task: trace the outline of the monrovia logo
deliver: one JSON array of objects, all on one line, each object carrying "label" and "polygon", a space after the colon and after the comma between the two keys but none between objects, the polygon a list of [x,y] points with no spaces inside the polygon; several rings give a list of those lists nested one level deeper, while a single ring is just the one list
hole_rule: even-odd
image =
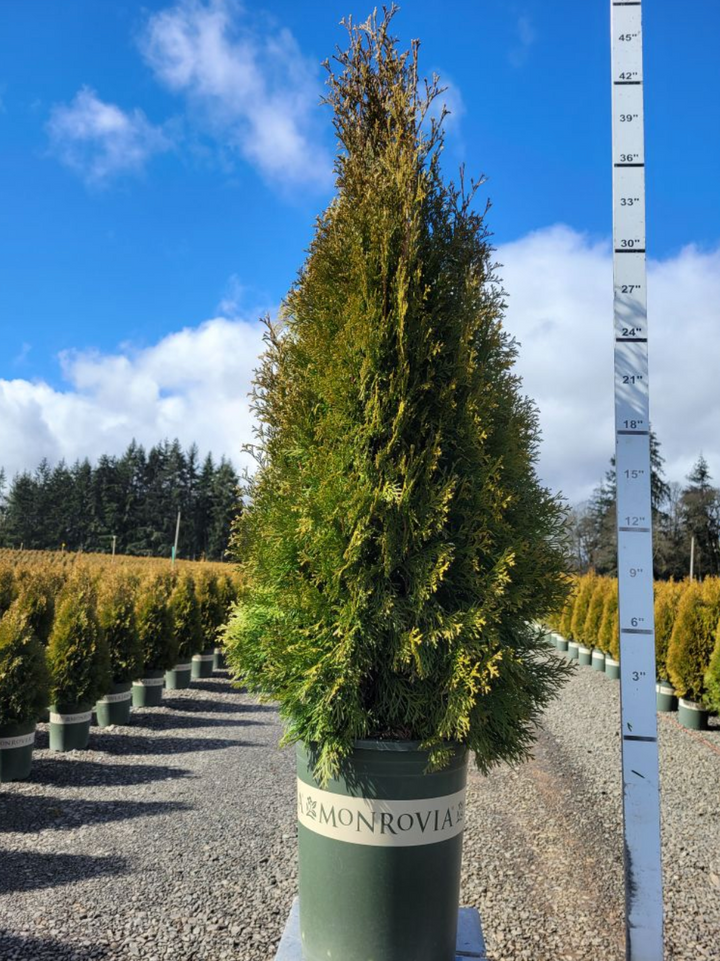
[{"label": "monrovia logo", "polygon": [[349,843],[382,846],[412,846],[442,842],[461,833],[464,826],[465,804],[465,790],[447,796],[414,800],[385,800],[351,797],[320,790],[298,780],[298,820],[302,825],[315,833]]}]

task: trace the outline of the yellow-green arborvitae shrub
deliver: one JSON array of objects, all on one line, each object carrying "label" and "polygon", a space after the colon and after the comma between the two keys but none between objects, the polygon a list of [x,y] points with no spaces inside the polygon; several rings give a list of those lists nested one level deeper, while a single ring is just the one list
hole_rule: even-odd
[{"label": "yellow-green arborvitae shrub", "polygon": [[703,702],[705,697],[705,676],[708,669],[715,642],[718,620],[720,616],[720,579],[710,578],[701,584],[695,582],[689,585],[683,593],[678,606],[677,614],[667,654],[667,665],[669,677],[679,696],[695,702]]},{"label": "yellow-green arborvitae shrub", "polygon": [[618,584],[616,579],[612,579],[604,601],[603,611],[600,623],[598,642],[598,646],[604,653],[609,654],[614,660],[620,660],[619,642],[618,599]]},{"label": "yellow-green arborvitae shrub", "polygon": [[709,666],[705,676],[706,700],[710,708],[720,715],[720,619],[719,619],[715,635],[715,643]]},{"label": "yellow-green arborvitae shrub", "polygon": [[571,623],[570,627],[572,639],[584,645],[587,643],[583,635],[583,632],[592,595],[598,579],[596,574],[592,572],[585,575],[581,578],[574,605]]},{"label": "yellow-green arborvitae shrub", "polygon": [[44,647],[35,635],[26,615],[22,613],[15,602],[0,620],[0,728],[37,720],[49,704],[49,677]]},{"label": "yellow-green arborvitae shrub", "polygon": [[57,705],[91,705],[107,692],[110,681],[110,664],[108,648],[98,619],[96,590],[92,578],[86,571],[80,570],[69,579],[59,599],[56,614],[48,643],[47,654],[51,680],[50,703]]},{"label": "yellow-green arborvitae shrub", "polygon": [[598,577],[593,589],[582,632],[582,640],[585,645],[591,648],[596,647],[600,648],[600,629],[604,612],[606,600],[608,593],[612,588],[612,583],[608,577]]},{"label": "yellow-green arborvitae shrub", "polygon": [[655,632],[656,675],[659,680],[668,680],[667,655],[670,642],[680,600],[689,583],[685,581],[678,582],[672,581],[656,582],[655,587],[654,612]]},{"label": "yellow-green arborvitae shrub", "polygon": [[580,579],[576,577],[570,578],[570,591],[562,608],[559,620],[558,632],[565,638],[569,640],[572,639],[571,628],[574,607],[580,583]]}]

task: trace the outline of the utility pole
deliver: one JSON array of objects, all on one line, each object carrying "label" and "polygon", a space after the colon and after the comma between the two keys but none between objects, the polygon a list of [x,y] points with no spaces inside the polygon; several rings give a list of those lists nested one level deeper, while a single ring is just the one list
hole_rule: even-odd
[{"label": "utility pole", "polygon": [[694,580],[694,565],[695,543],[695,538],[694,534],[691,538],[690,557],[690,565],[689,578],[691,582]]},{"label": "utility pole", "polygon": [[172,550],[172,565],[174,566],[175,563],[178,545],[181,516],[181,512],[182,511],[178,510],[174,544]]}]

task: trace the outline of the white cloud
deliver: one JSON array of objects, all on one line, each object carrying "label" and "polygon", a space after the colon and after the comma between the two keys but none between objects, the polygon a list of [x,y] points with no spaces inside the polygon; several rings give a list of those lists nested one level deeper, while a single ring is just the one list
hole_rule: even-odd
[{"label": "white cloud", "polygon": [[215,136],[222,146],[234,149],[269,181],[289,185],[305,184],[325,187],[330,183],[331,161],[325,149],[320,145],[315,127],[321,89],[318,82],[318,66],[304,57],[289,29],[258,27],[241,5],[233,0],[185,0],[150,17],[139,44],[146,60],[160,82],[172,91],[186,96],[196,121]]},{"label": "white cloud", "polygon": [[247,396],[261,346],[262,329],[260,323],[216,318],[172,334],[148,348],[134,351],[128,348],[114,354],[68,351],[60,357],[67,388],[59,391],[45,383],[22,380],[0,380],[0,438],[1,464],[10,476],[21,469],[33,469],[43,456],[52,462],[87,457],[94,461],[102,452],[120,453],[133,437],[148,446],[161,439],[178,437],[186,447],[195,441],[202,451],[228,455],[237,466],[246,463],[240,453],[242,445],[252,439],[252,420]]},{"label": "white cloud", "polygon": [[516,43],[511,49],[508,54],[508,58],[512,66],[519,68],[526,62],[530,49],[536,41],[537,36],[531,20],[528,15],[524,14],[518,17],[516,23]]},{"label": "white cloud", "polygon": [[151,124],[141,110],[124,111],[116,105],[102,101],[90,87],[83,87],[69,104],[59,104],[53,107],[47,127],[52,150],[62,162],[79,174],[88,184],[97,185],[123,174],[136,174],[142,171],[150,157],[171,147],[171,141],[163,129]]},{"label": "white cloud", "polygon": [[[562,225],[536,232],[499,249],[500,272],[508,297],[507,328],[521,343],[518,366],[527,393],[538,404],[543,437],[539,472],[550,486],[562,489],[573,502],[583,499],[602,478],[614,449],[612,273],[611,244],[595,241]],[[720,292],[720,249],[706,253],[690,246],[670,259],[650,262],[648,280],[651,420],[661,444],[667,478],[682,481],[701,451],[707,455],[716,483],[720,483],[720,447],[716,428],[720,418],[720,394],[713,357],[717,351]]]},{"label": "white cloud", "polygon": [[[66,389],[21,379],[0,381],[0,463],[10,475],[21,468],[33,469],[43,456],[53,461],[122,451],[133,436],[148,446],[167,436],[230,457],[241,466],[240,448],[252,438],[252,418],[247,396],[261,346],[262,325],[237,317],[237,301],[244,296],[236,278],[231,278],[226,298],[232,319],[220,317],[170,335],[146,349],[123,348],[112,354],[68,351],[61,357]],[[538,404],[543,437],[539,470],[546,484],[562,491],[574,502],[585,498],[604,474],[614,447],[612,284],[610,243],[595,241],[564,226],[554,226],[499,248],[500,272],[508,294],[507,329],[521,342],[518,366],[527,393]],[[650,264],[651,418],[661,443],[669,479],[682,481],[700,452],[706,455],[716,482],[720,484],[720,446],[717,440],[720,405],[715,359],[720,298],[720,249],[706,253],[690,246],[672,258]]]}]

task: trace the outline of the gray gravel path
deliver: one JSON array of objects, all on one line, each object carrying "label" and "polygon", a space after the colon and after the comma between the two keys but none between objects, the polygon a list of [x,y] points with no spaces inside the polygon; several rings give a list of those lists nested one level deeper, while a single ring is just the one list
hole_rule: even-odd
[{"label": "gray gravel path", "polygon": [[[163,708],[135,712],[132,727],[92,733],[92,751],[51,756],[42,727],[31,781],[0,787],[0,961],[76,961],[134,959],[145,961],[271,961],[295,888],[294,752],[277,750],[280,729],[274,708],[258,705],[217,676],[184,692],[167,693]],[[547,714],[534,761],[516,770],[502,768],[487,778],[470,775],[462,902],[480,907],[491,961],[622,961],[622,883],[617,684],[582,668]],[[668,961],[720,961],[720,727],[699,738],[680,730],[672,719],[660,720],[663,771]]]}]

